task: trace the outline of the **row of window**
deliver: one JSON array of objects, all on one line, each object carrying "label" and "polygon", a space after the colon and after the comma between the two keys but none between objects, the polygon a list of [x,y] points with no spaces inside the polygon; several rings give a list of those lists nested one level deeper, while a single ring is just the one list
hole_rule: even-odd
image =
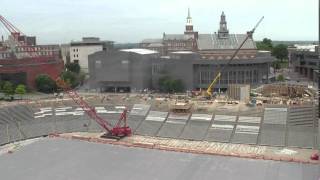
[{"label": "row of window", "polygon": [[[231,59],[231,56],[203,56],[200,58],[204,59],[217,60],[227,60]],[[244,59],[248,59],[255,58],[255,57],[254,55],[246,56],[248,55],[244,55],[240,57],[239,56],[235,56],[234,60],[235,59],[241,59],[239,58]]]},{"label": "row of window", "polygon": [[10,54],[8,53],[0,53],[0,59],[9,58],[10,56]]},{"label": "row of window", "polygon": [[78,47],[77,49],[73,49],[73,52],[78,52],[79,51]]},{"label": "row of window", "polygon": [[[257,83],[258,81],[258,70],[252,70],[250,71],[232,71],[223,73],[218,83],[224,84],[235,83]],[[216,75],[216,72],[208,71],[200,71],[198,75],[195,76],[195,81],[196,83],[201,85],[202,84],[207,85],[211,83]]]},{"label": "row of window", "polygon": [[45,47],[39,46],[35,47],[17,47],[17,51],[53,51],[57,50],[57,49],[53,47],[51,47],[43,46]]}]

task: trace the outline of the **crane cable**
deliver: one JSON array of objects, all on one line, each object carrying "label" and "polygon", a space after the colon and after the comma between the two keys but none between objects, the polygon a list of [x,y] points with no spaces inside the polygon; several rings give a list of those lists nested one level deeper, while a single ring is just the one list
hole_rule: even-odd
[{"label": "crane cable", "polygon": [[211,97],[212,95],[212,87],[219,78],[220,80],[220,78],[222,74],[222,73],[231,62],[236,56],[237,54],[243,46],[245,43],[249,38],[250,36],[251,38],[256,29],[262,21],[264,18],[264,16],[262,16],[258,22],[252,30],[248,32],[246,37],[240,45],[233,54],[232,56],[226,64],[219,70],[217,75],[209,86],[207,92]]}]

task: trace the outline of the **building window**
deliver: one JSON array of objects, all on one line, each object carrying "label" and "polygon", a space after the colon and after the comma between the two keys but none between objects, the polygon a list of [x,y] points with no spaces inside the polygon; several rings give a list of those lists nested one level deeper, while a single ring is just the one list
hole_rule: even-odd
[{"label": "building window", "polygon": [[73,62],[77,64],[79,64],[79,60],[74,60]]}]

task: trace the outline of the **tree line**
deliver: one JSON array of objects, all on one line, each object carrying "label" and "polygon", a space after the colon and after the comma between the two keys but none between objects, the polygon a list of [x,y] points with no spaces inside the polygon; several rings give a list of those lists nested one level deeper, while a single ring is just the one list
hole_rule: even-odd
[{"label": "tree line", "polygon": [[278,60],[272,63],[272,67],[276,69],[280,69],[282,66],[287,64],[288,62],[287,63],[288,53],[288,49],[287,51],[288,46],[284,44],[273,45],[272,40],[267,38],[265,38],[260,42],[258,42],[256,43],[258,51],[259,50],[266,50],[271,52],[272,56],[276,57],[277,59]]},{"label": "tree line", "polygon": [[[73,88],[74,88],[82,84],[85,78],[85,75],[82,71],[81,73],[80,65],[77,63],[67,63],[64,70],[61,74],[60,77]],[[57,86],[54,79],[52,79],[49,75],[45,74],[41,74],[37,76],[35,81],[37,89],[40,92],[47,93],[51,93],[61,91]]]}]

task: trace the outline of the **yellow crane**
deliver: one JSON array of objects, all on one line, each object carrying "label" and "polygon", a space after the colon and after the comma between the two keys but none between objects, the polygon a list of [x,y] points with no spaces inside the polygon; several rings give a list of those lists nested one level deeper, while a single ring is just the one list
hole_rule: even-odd
[{"label": "yellow crane", "polygon": [[220,78],[222,74],[222,73],[235,57],[245,43],[249,38],[250,36],[251,38],[256,29],[264,18],[264,15],[258,22],[254,28],[250,31],[248,32],[246,37],[236,50],[232,56],[229,60],[226,65],[225,65],[220,69],[215,77],[208,87],[206,92],[207,96],[212,97],[213,90],[215,85]]}]

